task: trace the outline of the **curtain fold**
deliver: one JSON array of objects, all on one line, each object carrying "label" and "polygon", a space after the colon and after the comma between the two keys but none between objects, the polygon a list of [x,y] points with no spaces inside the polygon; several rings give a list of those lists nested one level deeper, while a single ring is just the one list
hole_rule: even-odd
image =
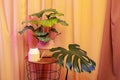
[{"label": "curtain fold", "polygon": [[[99,58],[101,45],[103,29],[105,15],[106,5],[106,0],[92,0],[94,1],[86,0],[59,0],[61,1],[53,0],[0,0],[0,80],[25,80],[26,78],[26,72],[24,59],[28,52],[30,45],[28,41],[28,35],[29,34],[25,33],[22,35],[18,34],[18,31],[22,30],[24,26],[20,23],[28,18],[27,17],[27,16],[33,13],[38,12],[43,9],[48,8],[54,8],[58,10],[60,12],[64,13],[64,17],[61,18],[68,22],[69,26],[67,27],[61,26],[59,23],[57,28],[60,33],[61,31],[61,34],[58,41],[60,46],[67,48],[68,43],[76,43],[80,44],[80,47],[88,52],[88,56],[90,56],[96,62],[97,66],[96,65],[96,70],[91,73],[92,74],[86,73],[76,73],[73,71],[69,71],[69,76],[68,80],[97,80],[98,68],[99,62]],[[66,71],[65,68],[62,68],[60,80],[64,80]]]},{"label": "curtain fold", "polygon": [[120,1],[118,0],[112,0],[111,7],[112,5],[111,12],[111,25],[112,35],[112,39],[113,53],[113,68],[115,76],[115,80],[120,80],[120,75],[119,77],[120,74],[120,70],[119,72],[120,68],[119,70],[120,64],[120,35],[119,37],[120,31],[120,4],[119,6]]},{"label": "curtain fold", "polygon": [[[0,26],[5,26],[0,28],[1,30],[0,29],[1,35],[0,33],[1,38],[1,42],[0,47],[1,50],[0,51],[1,51],[0,56],[0,72],[1,76],[0,79],[5,80],[13,79],[13,75],[12,74],[14,73],[11,74],[12,69],[11,71],[12,65],[11,66],[12,62],[12,59],[10,54],[11,50],[11,40],[8,40],[7,42],[6,38],[10,38],[10,36],[8,27],[7,23],[8,24],[7,22],[5,10],[4,1],[0,0],[0,3],[2,3],[0,6],[0,13],[1,11],[0,16]],[[6,78],[4,75],[4,74],[7,76]],[[8,58],[9,60],[10,61],[7,60]]]},{"label": "curtain fold", "polygon": [[107,0],[107,5],[106,16],[104,28],[103,38],[102,45],[101,53],[100,64],[99,69],[98,80],[120,80],[120,68],[119,70],[120,64],[120,41],[119,43],[120,39],[120,35],[119,37],[120,31],[120,4],[119,6],[120,1],[118,0]]}]

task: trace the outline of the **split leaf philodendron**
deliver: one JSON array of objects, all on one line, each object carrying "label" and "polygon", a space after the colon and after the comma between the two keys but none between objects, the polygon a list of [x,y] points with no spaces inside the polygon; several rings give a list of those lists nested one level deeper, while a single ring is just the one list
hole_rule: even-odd
[{"label": "split leaf philodendron", "polygon": [[[60,66],[66,66],[66,68],[70,70],[74,70],[74,71],[79,73],[82,72],[89,72],[89,73],[95,69],[96,63],[91,59],[87,56],[87,52],[79,48],[81,47],[77,44],[69,44],[68,48],[70,49],[68,50],[62,47],[51,48],[50,51],[54,53],[53,54],[52,57],[56,58],[58,60],[58,64],[62,65]],[[64,61],[66,61],[66,64],[64,65]]]}]

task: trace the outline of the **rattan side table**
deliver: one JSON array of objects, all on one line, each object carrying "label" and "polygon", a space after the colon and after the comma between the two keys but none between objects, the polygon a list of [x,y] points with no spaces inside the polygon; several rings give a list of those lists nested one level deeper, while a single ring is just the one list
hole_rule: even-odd
[{"label": "rattan side table", "polygon": [[25,61],[26,59],[26,64],[27,76],[28,80],[59,80],[60,78],[60,72],[61,68],[60,67],[57,63],[57,60],[55,58],[47,57],[42,58],[40,61],[36,62],[32,62],[28,61],[28,59],[26,56]]}]

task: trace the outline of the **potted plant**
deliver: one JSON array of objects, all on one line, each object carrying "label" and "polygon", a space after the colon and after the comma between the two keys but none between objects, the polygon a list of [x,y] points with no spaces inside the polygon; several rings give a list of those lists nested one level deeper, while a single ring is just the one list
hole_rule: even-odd
[{"label": "potted plant", "polygon": [[56,29],[56,27],[59,27],[55,25],[59,23],[64,26],[68,26],[67,22],[63,20],[62,20],[58,17],[64,16],[64,15],[63,13],[59,13],[56,9],[43,9],[45,10],[41,10],[40,12],[33,14],[32,13],[29,17],[29,20],[21,22],[23,23],[21,24],[26,24],[24,28],[22,28],[24,29],[18,32],[21,34],[25,32],[25,31],[29,29],[33,32],[33,36],[39,41],[37,42],[43,45],[41,46],[44,46],[49,42],[52,40],[54,40],[56,37],[57,36],[60,34]]},{"label": "potted plant", "polygon": [[[74,71],[79,73],[82,72],[87,72],[91,73],[91,71],[95,70],[96,63],[91,59],[87,56],[87,52],[81,49],[79,45],[77,44],[69,44],[68,46],[68,50],[62,47],[51,48],[50,51],[54,53],[53,54],[52,57],[56,58],[58,60],[58,64],[63,67],[66,67],[67,71],[66,72],[66,76],[65,80],[69,80],[67,79],[68,77],[68,70],[74,70]],[[64,61],[66,61],[66,63],[64,66]]]},{"label": "potted plant", "polygon": [[[59,12],[55,10],[57,9],[45,9],[37,13],[30,15],[30,19],[26,21],[23,21],[22,24],[25,24],[26,22],[25,28],[24,26],[23,30],[19,31],[20,34],[24,33],[25,31],[29,29],[34,33],[33,36],[37,39],[40,44],[45,44],[41,46],[44,46],[45,45],[52,40],[54,40],[56,36],[58,36],[60,33],[56,30],[55,25],[59,23],[64,26],[67,26],[68,25],[66,21],[59,19],[60,16],[64,16],[64,14],[63,13],[59,13]],[[91,73],[95,68],[96,64],[92,59],[87,56],[87,52],[81,49],[79,45],[77,44],[69,44],[68,46],[68,50],[62,47],[57,47],[48,49],[53,53],[52,56],[52,57],[56,58],[58,60],[58,64],[61,66],[66,67],[67,71],[66,72],[66,76],[65,80],[67,80],[68,74],[68,70],[74,70],[74,71],[79,73],[82,72],[87,72]],[[64,59],[66,62],[65,66],[64,64]]]}]

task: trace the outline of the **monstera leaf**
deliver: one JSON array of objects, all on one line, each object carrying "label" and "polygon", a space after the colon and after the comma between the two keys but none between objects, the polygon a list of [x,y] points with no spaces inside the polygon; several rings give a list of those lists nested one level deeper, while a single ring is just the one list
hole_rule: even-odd
[{"label": "monstera leaf", "polygon": [[[89,72],[89,73],[95,69],[96,63],[91,59],[87,56],[87,52],[79,48],[81,47],[77,44],[69,44],[68,48],[70,49],[68,50],[66,49],[61,47],[51,48],[50,51],[53,52],[52,58],[53,57],[58,59],[58,64],[62,65],[60,66],[66,66],[67,69],[74,70],[76,72],[80,72],[78,73],[83,72]],[[64,61],[66,61],[66,64],[64,65]]]}]

